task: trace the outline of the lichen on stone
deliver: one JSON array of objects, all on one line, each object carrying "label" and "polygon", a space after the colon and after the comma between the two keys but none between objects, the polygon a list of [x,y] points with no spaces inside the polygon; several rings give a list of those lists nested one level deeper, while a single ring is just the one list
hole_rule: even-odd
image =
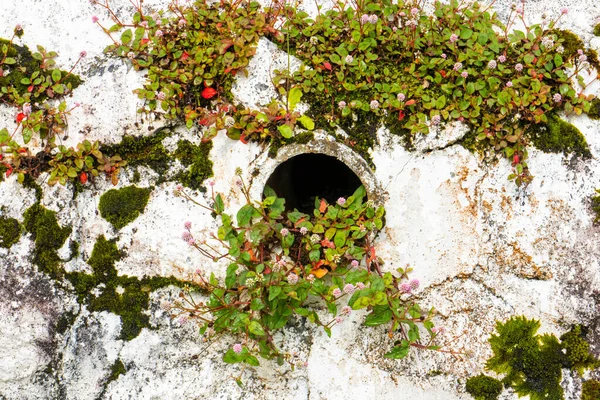
[{"label": "lichen on stone", "polygon": [[139,188],[135,186],[129,186],[121,189],[112,189],[103,194],[100,199],[99,206],[99,210],[102,217],[112,224],[115,229],[120,229],[132,222],[142,213],[143,213],[148,201],[151,189]]},{"label": "lichen on stone", "polygon": [[0,247],[9,248],[18,241],[21,235],[21,227],[18,221],[14,218],[0,217]]}]

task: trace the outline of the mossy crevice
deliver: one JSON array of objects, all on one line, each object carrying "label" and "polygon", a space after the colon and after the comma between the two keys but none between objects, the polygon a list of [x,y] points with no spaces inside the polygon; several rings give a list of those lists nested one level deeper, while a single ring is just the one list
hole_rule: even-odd
[{"label": "mossy crevice", "polygon": [[205,190],[202,185],[204,181],[213,175],[213,163],[209,157],[212,146],[212,142],[202,142],[197,146],[186,140],[180,140],[177,144],[177,148],[174,155],[187,169],[176,175],[175,179],[182,183],[182,185],[194,190]]},{"label": "mossy crevice", "polygon": [[41,271],[48,273],[52,277],[57,277],[59,273],[59,266],[63,262],[58,254],[58,250],[62,247],[72,231],[72,227],[62,227],[57,223],[56,212],[46,209],[37,202],[25,212],[23,225],[26,231],[32,234],[35,245],[33,252],[33,263],[37,265]]},{"label": "mossy crevice", "polygon": [[[119,276],[114,264],[125,255],[118,248],[115,240],[107,240],[104,236],[100,236],[97,240],[91,255],[87,262],[92,267],[93,273],[73,272],[65,274],[65,278],[72,284],[78,297],[78,301],[83,304],[87,304],[90,310],[98,312],[107,311],[120,316],[122,321],[120,339],[130,340],[138,336],[142,329],[150,327],[149,318],[146,312],[149,306],[149,294],[156,289],[172,285],[182,287],[184,282],[172,277],[145,277],[141,279],[127,276]],[[96,288],[100,291],[99,295],[90,293]]]},{"label": "mossy crevice", "polygon": [[141,188],[134,186],[130,186],[120,189],[112,189],[103,194],[100,199],[99,206],[99,210],[102,217],[112,224],[115,229],[120,229],[132,222],[144,211],[148,201],[151,189]]},{"label": "mossy crevice", "polygon": [[300,133],[299,133],[288,139],[282,137],[278,137],[274,138],[269,145],[269,151],[268,153],[269,157],[274,158],[276,157],[278,152],[282,147],[292,144],[306,144],[314,139],[314,132],[310,131],[305,131]]},{"label": "mossy crevice", "polygon": [[18,220],[12,218],[4,217],[0,217],[0,247],[9,248],[16,243],[19,239],[21,235],[21,226]]},{"label": "mossy crevice", "polygon": [[598,71],[600,71],[600,60],[598,59],[598,55],[596,51],[592,49],[587,49],[585,43],[573,32],[569,30],[554,29],[549,32],[551,34],[555,34],[559,40],[563,40],[561,44],[564,49],[562,56],[566,59],[572,57],[578,53],[578,50],[582,50],[587,57],[587,61]]},{"label": "mossy crevice", "polygon": [[594,380],[588,380],[582,384],[582,393],[581,400],[596,400],[600,399],[600,381]]},{"label": "mossy crevice", "polygon": [[535,147],[545,152],[556,153],[562,153],[566,154],[570,153],[587,158],[591,158],[591,153],[587,142],[584,135],[573,125],[563,120],[554,114],[548,116],[548,122],[545,124],[537,124],[532,127],[529,132],[531,140]]},{"label": "mossy crevice", "polygon": [[600,99],[598,98],[594,98],[590,103],[590,109],[588,113],[587,114],[590,118],[596,120],[600,119]]},{"label": "mossy crevice", "polygon": [[592,209],[593,211],[596,215],[594,221],[596,223],[600,222],[600,189],[596,189],[596,195],[592,197],[591,202],[592,200]]},{"label": "mossy crevice", "polygon": [[596,24],[593,29],[593,32],[595,36],[600,36],[600,23],[598,24]]}]

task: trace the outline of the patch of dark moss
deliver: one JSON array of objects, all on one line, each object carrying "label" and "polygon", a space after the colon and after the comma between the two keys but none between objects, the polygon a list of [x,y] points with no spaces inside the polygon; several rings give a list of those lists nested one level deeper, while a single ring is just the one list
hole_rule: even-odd
[{"label": "patch of dark moss", "polygon": [[544,124],[543,123],[534,125],[529,131],[529,133],[532,143],[539,149],[545,152],[556,153],[570,153],[588,158],[592,156],[586,140],[582,133],[576,127],[553,114],[548,116],[548,123]]},{"label": "patch of dark moss", "polygon": [[140,182],[141,178],[141,176],[140,172],[136,169],[133,174],[132,179],[132,183],[136,184]]},{"label": "patch of dark moss", "polygon": [[177,145],[177,149],[174,155],[187,169],[179,173],[175,178],[185,186],[191,189],[205,191],[205,189],[202,185],[205,180],[213,175],[213,164],[209,157],[210,151],[212,148],[212,142],[205,142],[195,145],[186,140],[180,140]]},{"label": "patch of dark moss", "polygon": [[26,174],[22,185],[27,188],[32,189],[35,191],[36,202],[40,203],[43,195],[43,192],[41,186],[37,184],[33,178],[28,174]]},{"label": "patch of dark moss", "polygon": [[311,131],[305,131],[288,139],[282,137],[273,139],[269,147],[269,151],[268,153],[271,158],[275,158],[280,148],[284,146],[296,143],[299,144],[306,144],[314,139],[314,133]]},{"label": "patch of dark moss", "polygon": [[9,248],[18,241],[21,235],[21,226],[19,222],[15,218],[0,217],[0,247]]},{"label": "patch of dark moss", "polygon": [[560,337],[561,342],[567,361],[566,366],[570,369],[576,371],[582,376],[585,370],[592,369],[600,367],[600,360],[596,359],[590,352],[590,345],[584,338],[587,330],[580,325],[576,325],[569,331]]},{"label": "patch of dark moss", "polygon": [[595,36],[600,36],[600,23],[594,26],[593,32]]},{"label": "patch of dark moss", "polygon": [[[0,38],[0,49],[7,45],[7,57],[14,58],[16,62],[11,67],[9,72],[0,77],[0,87],[14,88],[21,96],[29,93],[28,88],[31,83],[22,83],[23,78],[29,78],[35,72],[39,72],[41,76],[50,75],[51,71],[47,71],[40,68],[41,64],[40,60],[34,58],[32,53],[27,46],[22,46],[12,43],[8,40]],[[79,86],[82,82],[80,77],[66,71],[61,71],[62,79],[60,82],[65,84],[71,90]],[[41,103],[49,98],[45,91],[32,98],[35,102]]]},{"label": "patch of dark moss", "polygon": [[[108,311],[120,316],[122,321],[120,337],[125,340],[130,340],[138,336],[143,328],[149,328],[149,317],[145,313],[149,306],[149,295],[152,291],[162,287],[173,285],[181,287],[184,283],[172,277],[167,278],[161,277],[145,277],[141,279],[127,276],[119,276],[114,264],[123,257],[123,253],[117,248],[116,240],[107,240],[104,236],[100,236],[97,241],[90,257],[87,262],[92,267],[93,273],[89,274],[78,272],[65,273],[65,277],[73,286],[80,303],[87,304],[90,311]],[[97,287],[100,295],[95,295],[90,292]]]},{"label": "patch of dark moss", "polygon": [[63,335],[73,324],[74,323],[77,316],[78,315],[72,312],[68,312],[66,313],[65,313],[60,317],[56,323],[55,327],[56,333]]},{"label": "patch of dark moss", "polygon": [[33,263],[37,265],[41,271],[48,273],[51,277],[55,277],[60,273],[59,266],[62,261],[57,252],[62,247],[72,231],[72,227],[60,227],[57,221],[55,212],[46,209],[37,202],[25,212],[23,225],[26,231],[32,234],[35,245],[33,253]]},{"label": "patch of dark moss", "polygon": [[594,222],[596,222],[596,223],[600,222],[600,189],[596,189],[596,191],[597,195],[593,196],[591,200],[592,200],[592,208],[595,214],[596,214]]},{"label": "patch of dark moss", "polygon": [[139,188],[135,186],[129,186],[121,189],[112,189],[103,194],[100,199],[99,205],[99,209],[101,216],[113,225],[116,229],[120,229],[135,220],[144,210],[147,204],[151,190],[144,188]]},{"label": "patch of dark moss", "polygon": [[600,119],[600,99],[598,98],[594,98],[590,103],[590,109],[588,113],[587,114],[590,118],[596,120]]},{"label": "patch of dark moss", "polygon": [[130,136],[124,136],[120,143],[113,145],[105,145],[101,147],[102,153],[111,156],[118,155],[123,159],[127,161],[129,167],[146,166],[152,169],[163,177],[169,166],[170,162],[170,158],[168,153],[162,143],[165,138],[171,136],[172,133],[168,128],[158,130],[149,136],[138,137]]},{"label": "patch of dark moss", "polygon": [[107,380],[107,385],[111,382],[117,380],[119,376],[125,373],[126,373],[126,369],[123,363],[120,359],[117,359],[113,365],[111,367],[111,372]]},{"label": "patch of dark moss", "polygon": [[594,380],[587,380],[582,385],[582,391],[581,400],[596,400],[600,399],[600,381]]},{"label": "patch of dark moss", "polygon": [[481,375],[469,378],[466,383],[466,391],[473,396],[476,400],[497,400],[503,389],[503,386],[501,382],[495,378],[480,374]]}]

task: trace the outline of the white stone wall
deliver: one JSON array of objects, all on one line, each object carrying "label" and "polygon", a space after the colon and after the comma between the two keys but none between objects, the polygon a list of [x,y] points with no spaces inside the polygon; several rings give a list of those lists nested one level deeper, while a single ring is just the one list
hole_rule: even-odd
[{"label": "white stone wall", "polygon": [[[505,179],[511,170],[507,160],[489,164],[453,142],[462,132],[454,129],[421,139],[416,152],[409,152],[383,130],[379,132],[380,145],[371,153],[377,169],[362,174],[368,187],[377,192],[387,209],[387,224],[378,242],[378,252],[390,270],[409,264],[423,284],[416,295],[423,304],[439,310],[438,323],[446,327],[446,347],[463,355],[413,351],[404,361],[383,359],[388,344],[382,329],[361,327],[361,314],[334,328],[331,340],[319,329],[303,324],[286,327],[278,337],[282,347],[307,361],[307,368],[291,371],[268,361],[245,375],[246,386],[240,389],[232,378],[241,369],[221,362],[222,351],[231,345],[228,337],[208,347],[193,326],[179,326],[159,307],[160,301],[177,295],[177,289],[161,289],[151,294],[151,322],[157,329],[145,330],[131,342],[119,341],[120,317],[106,312],[92,313],[79,307],[74,297],[56,286],[31,264],[32,240],[26,234],[9,250],[0,247],[0,399],[354,399],[469,399],[464,392],[464,379],[481,372],[490,351],[487,341],[496,321],[521,314],[542,320],[542,331],[561,334],[575,322],[592,326],[594,354],[600,354],[600,228],[593,226],[589,198],[600,182],[600,125],[584,116],[569,118],[585,135],[594,158],[583,160],[531,150],[529,164],[535,181],[524,191]],[[108,16],[85,0],[0,0],[0,37],[10,37],[17,22],[26,30],[21,42],[34,49],[38,44],[59,53],[58,64],[68,70],[83,49],[89,54],[74,70],[85,80],[69,101],[83,103],[69,119],[69,129],[63,143],[71,146],[84,139],[118,143],[124,134],[148,135],[148,125],[135,113],[140,101],[131,91],[143,82],[143,73],[134,71],[126,62],[102,54],[109,40],[91,21],[92,14],[108,23]],[[187,280],[198,267],[222,275],[223,267],[200,258],[180,238],[183,221],[192,220],[195,232],[215,230],[216,224],[206,212],[173,196],[173,183],[160,184],[153,191],[145,213],[117,233],[97,213],[99,195],[112,188],[111,183],[100,181],[95,190],[86,191],[73,200],[69,189],[59,186],[44,189],[43,206],[57,211],[60,225],[73,225],[72,239],[81,243],[81,255],[64,266],[69,272],[90,270],[86,263],[98,236],[118,237],[118,246],[129,254],[117,264],[118,273],[133,276],[175,276]],[[283,150],[277,160],[268,159],[263,149],[218,136],[211,151],[217,191],[225,193],[228,210],[236,210],[242,200],[232,185],[235,168],[241,166],[248,181],[253,170],[259,169],[252,191],[259,194],[270,172],[287,156],[303,149]],[[561,26],[575,31],[591,47],[600,51],[600,39],[592,35],[593,19],[598,11],[594,0],[527,0],[524,14],[529,21],[539,21],[543,12],[552,18],[563,6],[570,9]],[[273,94],[265,64],[275,69],[288,59],[267,40],[261,40],[247,78],[240,77],[233,93],[246,105],[267,104]],[[21,219],[24,211],[36,201],[31,190],[22,188],[13,177],[0,184],[0,214]],[[68,311],[76,315],[73,325],[60,335],[54,328],[58,319]],[[106,386],[109,368],[119,358],[128,371]],[[578,399],[579,380],[566,376],[567,399]],[[12,111],[0,105],[0,126],[12,126]],[[112,0],[120,15],[128,16],[132,8],[127,0]],[[510,1],[498,0],[493,7],[506,19]],[[138,186],[145,187],[155,183],[154,172],[147,170]],[[117,187],[129,186],[133,174],[125,169]],[[178,129],[178,136],[198,142],[196,133]],[[168,0],[145,1],[146,7],[165,7]],[[502,399],[517,398],[506,390]],[[341,156],[351,164],[352,152]]]}]

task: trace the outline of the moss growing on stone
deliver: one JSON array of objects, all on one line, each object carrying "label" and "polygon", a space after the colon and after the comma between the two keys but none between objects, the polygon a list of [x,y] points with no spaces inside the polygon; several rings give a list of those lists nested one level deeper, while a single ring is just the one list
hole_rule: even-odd
[{"label": "moss growing on stone", "polygon": [[583,42],[576,34],[569,30],[554,29],[550,31],[551,34],[555,34],[559,40],[563,40],[561,44],[564,47],[563,58],[567,59],[577,54],[577,50],[583,50],[585,55],[587,56],[587,60],[591,66],[593,66],[596,70],[600,70],[600,60],[598,59],[598,55],[593,49],[587,49]]},{"label": "moss growing on stone", "polygon": [[107,385],[111,382],[117,380],[119,376],[125,373],[126,373],[126,369],[123,363],[120,359],[117,359],[113,365],[111,367],[111,372],[107,380]]},{"label": "moss growing on stone", "polygon": [[600,36],[600,23],[594,26],[593,32],[595,36]]},{"label": "moss growing on stone", "polygon": [[592,208],[594,212],[596,215],[594,222],[600,222],[600,189],[596,189],[596,191],[597,195],[593,196],[592,199]]},{"label": "moss growing on stone", "polygon": [[585,157],[592,157],[586,140],[582,133],[573,125],[563,120],[556,115],[549,115],[547,124],[538,124],[533,126],[529,133],[533,144],[539,149],[545,152],[558,153],[571,153]]},{"label": "moss growing on stone", "polygon": [[591,346],[584,339],[584,333],[581,326],[577,325],[568,332],[564,334],[560,337],[561,342],[567,361],[567,368],[577,371],[581,376],[585,370],[600,367],[600,360],[596,359],[589,351]]},{"label": "moss growing on stone", "polygon": [[187,169],[179,173],[175,179],[179,181],[185,186],[191,189],[198,190],[205,190],[202,185],[205,180],[213,175],[213,164],[209,157],[210,151],[212,148],[212,142],[205,142],[195,145],[186,140],[182,140],[177,143],[177,149],[174,155]]},{"label": "moss growing on stone", "polygon": [[596,120],[600,119],[600,99],[598,98],[594,98],[590,103],[590,109],[588,113],[587,114],[590,118]]},{"label": "moss growing on stone", "polygon": [[31,233],[35,244],[33,263],[37,265],[41,271],[48,273],[55,278],[59,272],[59,266],[62,261],[58,255],[57,251],[62,247],[72,231],[71,227],[60,227],[57,221],[55,212],[46,209],[37,202],[25,212],[23,224],[27,232]]},{"label": "moss growing on stone", "polygon": [[103,194],[100,199],[99,208],[101,216],[113,225],[116,229],[120,229],[135,220],[144,210],[147,204],[151,190],[150,189],[138,188],[134,185],[120,189],[112,189]]},{"label": "moss growing on stone", "polygon": [[[35,72],[39,72],[42,76],[47,74],[51,71],[45,71],[40,68],[41,64],[40,61],[34,58],[32,53],[27,46],[22,46],[12,43],[8,40],[0,38],[0,48],[7,45],[7,57],[14,58],[16,62],[9,72],[0,77],[0,87],[13,88],[21,95],[28,93],[29,83],[22,83],[23,78],[29,78]],[[78,87],[82,82],[79,76],[65,71],[61,71],[62,78],[61,82],[71,89]],[[44,92],[38,95],[34,100],[41,103],[48,98],[47,94]]]},{"label": "moss growing on stone", "polygon": [[501,382],[495,378],[480,374],[481,375],[469,378],[466,383],[466,391],[470,394],[477,400],[497,400],[503,389],[503,386]]},{"label": "moss growing on stone", "polygon": [[281,137],[274,138],[270,144],[268,153],[271,158],[275,158],[280,148],[284,146],[296,143],[297,144],[306,144],[314,139],[314,133],[311,131],[305,131],[288,139]]},{"label": "moss growing on stone", "polygon": [[138,137],[130,136],[124,136],[120,144],[101,146],[102,153],[109,156],[120,155],[123,159],[127,161],[129,167],[146,166],[152,169],[160,175],[164,175],[170,164],[170,157],[162,142],[165,138],[171,136],[172,132],[166,128],[158,130],[149,136]]},{"label": "moss growing on stone", "polygon": [[596,400],[600,399],[600,381],[594,380],[588,380],[582,384],[582,391],[581,400]]},{"label": "moss growing on stone", "polygon": [[[126,340],[130,340],[138,336],[142,329],[149,327],[149,318],[146,314],[149,304],[149,293],[156,289],[172,285],[183,286],[183,282],[171,277],[167,278],[157,277],[139,279],[135,277],[119,276],[114,264],[124,256],[118,248],[115,240],[107,240],[104,236],[100,236],[97,240],[91,255],[87,262],[92,268],[93,274],[77,272],[66,273],[65,276],[72,284],[78,297],[78,301],[83,304],[87,304],[90,311],[108,311],[120,316],[122,322],[120,338]],[[100,293],[92,294],[91,291],[97,287]]]},{"label": "moss growing on stone", "polygon": [[18,241],[21,235],[21,227],[18,221],[14,218],[0,217],[0,247],[9,248]]}]

